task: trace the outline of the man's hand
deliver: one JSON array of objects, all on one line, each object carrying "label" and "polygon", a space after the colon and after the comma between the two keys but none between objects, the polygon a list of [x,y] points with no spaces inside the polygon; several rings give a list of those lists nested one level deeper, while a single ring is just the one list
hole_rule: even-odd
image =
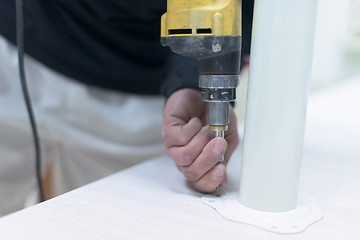
[{"label": "man's hand", "polygon": [[[225,140],[219,137],[212,140],[212,133],[207,123],[207,104],[201,99],[201,95],[198,90],[186,88],[179,90],[172,94],[165,105],[162,135],[167,153],[174,161],[178,168],[197,191],[208,193],[215,191],[216,187],[227,181],[225,166],[239,142],[235,113],[230,108],[230,121],[229,130],[225,132]],[[226,160],[222,163],[218,163],[223,154]]]}]

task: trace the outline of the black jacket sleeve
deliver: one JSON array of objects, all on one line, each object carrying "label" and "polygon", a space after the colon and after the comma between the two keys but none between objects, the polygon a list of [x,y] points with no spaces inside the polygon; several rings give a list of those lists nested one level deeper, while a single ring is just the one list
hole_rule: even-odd
[{"label": "black jacket sleeve", "polygon": [[174,53],[168,56],[167,63],[168,73],[162,83],[160,90],[161,94],[167,99],[173,92],[182,88],[193,88],[198,89],[198,74],[197,61],[194,59],[178,55]]},{"label": "black jacket sleeve", "polygon": [[[32,57],[54,70],[85,84],[118,91],[138,94],[155,95],[161,94],[167,98],[175,91],[182,88],[198,88],[198,72],[196,60],[174,54],[160,45],[160,17],[166,10],[166,0],[147,1],[143,0],[122,1],[112,0],[105,1],[97,0],[88,1],[84,0],[54,0],[50,1],[42,0],[26,0],[24,4],[25,51]],[[0,34],[15,44],[15,0],[0,0]],[[250,50],[250,38],[253,0],[243,0],[243,52],[245,57]]]}]

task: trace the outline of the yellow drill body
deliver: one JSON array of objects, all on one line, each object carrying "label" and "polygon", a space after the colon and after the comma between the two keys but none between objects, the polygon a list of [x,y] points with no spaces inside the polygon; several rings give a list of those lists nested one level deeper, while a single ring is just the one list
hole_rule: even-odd
[{"label": "yellow drill body", "polygon": [[161,37],[169,37],[177,34],[172,34],[173,30],[187,29],[191,30],[191,33],[180,33],[176,36],[200,35],[229,36],[241,36],[241,0],[167,0],[167,12],[162,16],[161,23]]},{"label": "yellow drill body", "polygon": [[215,137],[224,137],[224,131],[228,130],[229,118],[229,102],[235,101],[235,94],[239,79],[240,69],[241,35],[241,0],[167,0],[167,12],[161,17],[161,41],[164,46],[169,46],[172,51],[181,55],[194,58],[198,60],[199,75],[199,86],[202,91],[202,97],[204,101],[208,102],[208,120]]}]

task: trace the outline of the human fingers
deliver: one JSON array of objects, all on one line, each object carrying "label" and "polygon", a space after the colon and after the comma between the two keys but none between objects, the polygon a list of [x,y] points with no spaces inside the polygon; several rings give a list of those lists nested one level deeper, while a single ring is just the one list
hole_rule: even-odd
[{"label": "human fingers", "polygon": [[[196,182],[201,178],[211,169],[218,164],[221,158],[225,152],[227,145],[226,141],[222,138],[216,138],[208,142],[208,138],[200,145],[204,145],[202,150],[196,158],[190,165],[186,166],[180,166],[180,170],[184,175],[190,182]],[[193,146],[188,146],[191,147]]]},{"label": "human fingers", "polygon": [[206,193],[210,193],[214,192],[219,185],[227,181],[226,170],[225,165],[222,163],[218,163],[197,181],[191,183],[194,189],[200,192]]},{"label": "human fingers", "polygon": [[166,148],[173,146],[183,146],[187,144],[202,128],[205,125],[204,122],[203,116],[206,109],[205,105],[201,98],[199,91],[192,89],[183,89],[177,91],[171,95],[165,105],[163,117],[163,122],[162,135],[164,139],[164,143]]},{"label": "human fingers", "polygon": [[167,148],[166,149],[167,153],[174,161],[179,168],[184,167],[190,166],[203,150],[206,145],[211,139],[211,133],[208,126],[204,126],[190,141],[183,145],[173,145]]},{"label": "human fingers", "polygon": [[199,133],[203,127],[203,126],[199,118],[194,117],[189,120],[191,121],[185,122],[180,119],[176,119],[174,118],[166,122],[164,121],[163,127],[162,134],[164,140],[164,144],[166,149],[169,149],[173,147],[178,147],[187,145],[195,135]]}]

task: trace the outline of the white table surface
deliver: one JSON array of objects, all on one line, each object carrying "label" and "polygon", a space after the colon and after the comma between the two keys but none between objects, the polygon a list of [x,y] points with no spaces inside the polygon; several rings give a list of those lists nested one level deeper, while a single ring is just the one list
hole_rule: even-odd
[{"label": "white table surface", "polygon": [[[353,78],[312,95],[309,102],[300,185],[300,195],[310,196],[317,201],[324,215],[324,219],[312,226],[303,233],[287,235],[273,233],[250,226],[225,220],[215,211],[201,202],[200,194],[193,191],[187,186],[183,178],[169,158],[163,157],[151,160],[35,206],[23,210],[0,219],[0,239],[201,239],[244,239],[248,240],[255,239],[269,240],[274,239],[327,239],[360,239],[360,78]],[[228,167],[231,177],[226,191],[236,191],[238,183],[241,150],[239,147]]]}]

